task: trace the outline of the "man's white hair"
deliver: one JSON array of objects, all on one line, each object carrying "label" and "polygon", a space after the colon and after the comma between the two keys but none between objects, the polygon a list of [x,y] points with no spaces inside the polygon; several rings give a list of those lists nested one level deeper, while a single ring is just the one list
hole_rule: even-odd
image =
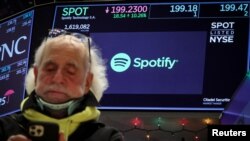
[{"label": "man's white hair", "polygon": [[[91,59],[91,63],[90,70],[93,74],[94,77],[93,78],[92,85],[90,89],[93,93],[98,101],[100,101],[103,95],[103,93],[108,87],[108,82],[106,72],[106,68],[104,60],[103,61],[102,56],[100,50],[92,43],[90,49]],[[49,42],[56,40],[57,37],[53,38],[44,39],[44,40],[38,48],[35,53],[34,65],[35,65],[39,66],[42,60],[42,58],[44,55],[44,49],[49,46]],[[29,95],[35,88],[35,77],[33,69],[33,67],[31,67],[28,72],[26,76],[25,83],[26,90]],[[92,42],[92,39],[90,37],[90,42]],[[72,40],[68,40],[68,42],[72,42]],[[63,42],[67,42],[67,39],[66,41],[64,40]],[[87,46],[85,43],[85,47]]]}]

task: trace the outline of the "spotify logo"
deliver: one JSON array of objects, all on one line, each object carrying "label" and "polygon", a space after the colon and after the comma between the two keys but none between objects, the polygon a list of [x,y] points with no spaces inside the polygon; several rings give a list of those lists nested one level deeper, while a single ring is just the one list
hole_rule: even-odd
[{"label": "spotify logo", "polygon": [[110,64],[112,69],[117,72],[123,72],[127,70],[130,66],[131,62],[131,58],[125,53],[120,53],[116,54],[116,55],[112,57]]},{"label": "spotify logo", "polygon": [[[122,72],[126,71],[131,65],[132,68],[142,70],[151,68],[160,69],[166,69],[170,70],[174,68],[179,61],[178,59],[174,59],[169,57],[162,56],[162,57],[153,58],[145,59],[147,58],[136,57],[131,59],[129,55],[125,53],[119,53],[115,55],[114,55],[110,63],[112,69],[116,72]],[[131,64],[132,62],[132,66]]]}]

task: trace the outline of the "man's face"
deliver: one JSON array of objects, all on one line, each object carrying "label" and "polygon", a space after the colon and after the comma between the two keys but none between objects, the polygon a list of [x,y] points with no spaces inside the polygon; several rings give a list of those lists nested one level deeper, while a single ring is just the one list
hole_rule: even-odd
[{"label": "man's face", "polygon": [[77,47],[70,45],[56,45],[50,46],[46,48],[43,58],[40,65],[34,69],[35,73],[36,85],[36,93],[44,100],[48,102],[57,104],[59,103],[63,103],[72,99],[82,97],[89,89],[91,82],[92,78],[85,67],[87,65],[83,64],[87,61],[84,61],[83,48]]}]

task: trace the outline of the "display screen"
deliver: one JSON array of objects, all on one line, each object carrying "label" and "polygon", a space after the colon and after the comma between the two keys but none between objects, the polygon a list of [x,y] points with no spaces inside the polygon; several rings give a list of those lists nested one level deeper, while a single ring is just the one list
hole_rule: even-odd
[{"label": "display screen", "polygon": [[[163,94],[172,94],[170,93],[179,94],[201,94],[203,81],[205,53],[206,33],[204,32],[136,32],[134,33],[124,32],[112,33],[96,33],[90,34],[94,39],[102,49],[102,53],[104,54],[104,58],[109,58],[109,68],[110,88],[105,92],[108,94]],[[108,45],[105,43],[112,43],[113,43]],[[194,64],[196,65],[190,68]]]},{"label": "display screen", "polygon": [[188,2],[169,1],[163,2],[135,2],[131,3],[123,1],[111,2],[103,2],[68,4],[57,4],[55,8],[55,14],[52,28],[60,28],[68,30],[72,32],[80,32],[88,35],[93,38],[98,47],[101,49],[102,55],[107,61],[108,80],[110,85],[101,100],[101,105],[99,109],[140,110],[223,110],[226,104],[230,102],[233,93],[244,77],[247,70],[247,63],[249,27],[249,2],[231,1],[226,1],[214,2],[210,1],[204,2],[196,2],[192,1]]},{"label": "display screen", "polygon": [[0,24],[0,82],[0,116],[15,112],[20,110],[20,104],[23,99],[25,95],[24,81],[27,70],[29,58],[29,54],[32,28],[34,11],[30,11],[10,19]]}]

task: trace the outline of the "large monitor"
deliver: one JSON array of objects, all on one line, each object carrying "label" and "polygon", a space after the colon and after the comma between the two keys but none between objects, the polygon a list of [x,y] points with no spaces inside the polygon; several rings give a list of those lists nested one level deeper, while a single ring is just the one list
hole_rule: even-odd
[{"label": "large monitor", "polygon": [[32,10],[18,15],[18,16],[13,17],[0,24],[0,117],[20,110],[20,104],[23,99],[25,95],[24,81],[28,66],[29,58],[29,54],[31,39],[33,20],[34,11]]},{"label": "large monitor", "polygon": [[249,2],[245,1],[192,1],[188,1],[182,2],[174,0],[168,1],[162,2],[130,2],[124,1],[77,3],[62,3],[56,5],[54,19],[52,28],[60,28],[75,32],[81,32],[92,37],[102,52],[103,57],[107,60],[107,69],[110,86],[105,93],[101,101],[100,109],[123,110],[184,110],[219,111],[223,110],[226,104],[230,102],[232,94],[245,76],[247,69],[247,62],[249,30]]}]

